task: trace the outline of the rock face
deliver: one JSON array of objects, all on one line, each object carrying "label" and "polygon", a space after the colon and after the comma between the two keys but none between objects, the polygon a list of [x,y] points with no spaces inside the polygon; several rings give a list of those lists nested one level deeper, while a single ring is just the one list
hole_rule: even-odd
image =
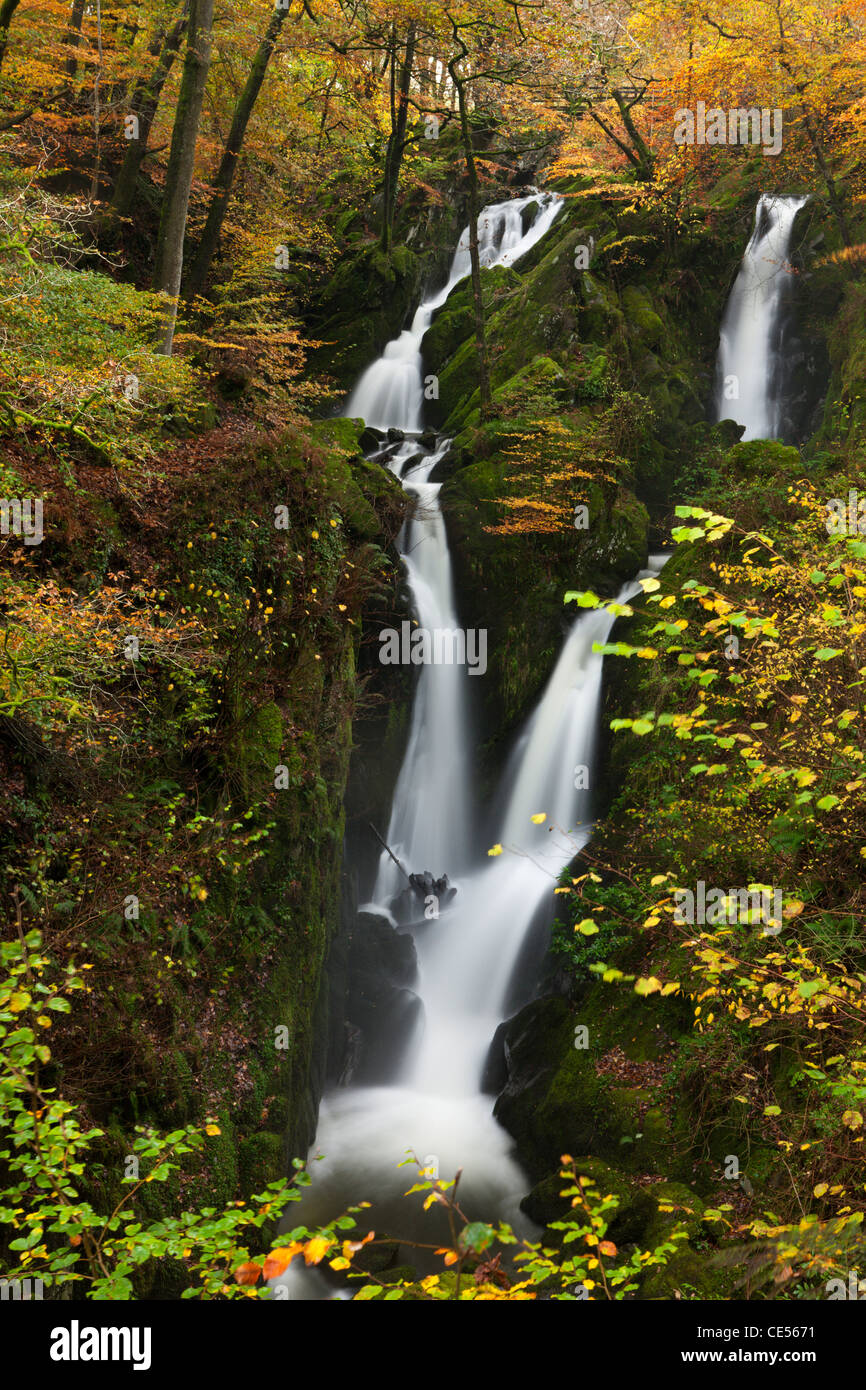
[{"label": "rock face", "polygon": [[534,704],[576,611],[562,606],[566,590],[585,587],[611,595],[645,563],[652,514],[661,510],[686,456],[711,387],[718,318],[726,287],[706,271],[717,250],[712,235],[694,232],[683,253],[690,270],[687,295],[673,294],[664,279],[663,237],[647,212],[636,216],[618,191],[583,193],[578,183],[564,189],[567,204],[548,234],[517,266],[482,272],[493,408],[491,421],[480,421],[472,295],[468,282],[457,286],[437,313],[422,343],[425,373],[436,377],[439,397],[428,406],[444,431],[455,435],[440,496],[450,530],[461,623],[488,632],[488,675],[480,692],[490,768],[504,742]]},{"label": "rock face", "polygon": [[406,246],[398,246],[390,255],[377,248],[364,247],[342,262],[308,316],[311,333],[328,344],[310,355],[312,371],[326,373],[335,380],[339,389],[347,392],[367,365],[377,358],[389,340],[398,335],[419,300],[424,267],[422,260]]},{"label": "rock face", "polygon": [[396,932],[385,918],[371,913],[360,913],[357,917],[349,945],[345,1015],[348,1027],[346,1056],[340,1080],[344,1083],[385,1084],[393,1079],[419,1022],[421,1002],[412,989],[417,977],[417,958],[413,937]]}]

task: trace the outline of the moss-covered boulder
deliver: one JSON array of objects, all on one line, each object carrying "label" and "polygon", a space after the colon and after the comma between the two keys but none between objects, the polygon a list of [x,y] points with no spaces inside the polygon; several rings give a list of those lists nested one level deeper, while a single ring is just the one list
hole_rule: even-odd
[{"label": "moss-covered boulder", "polygon": [[377,245],[363,247],[342,261],[308,315],[309,330],[323,345],[310,353],[310,367],[313,372],[327,373],[343,391],[349,390],[365,367],[378,357],[389,340],[399,334],[419,300],[424,268],[423,261],[407,246],[398,246],[388,255]]},{"label": "moss-covered boulder", "polygon": [[645,563],[649,516],[614,471],[618,465],[601,460],[591,421],[565,414],[562,400],[571,390],[563,370],[550,358],[538,356],[497,391],[502,416],[484,429],[464,432],[454,444],[458,465],[443,485],[441,499],[450,531],[462,623],[488,632],[488,670],[481,689],[488,735],[496,740],[526,714],[550,672],[562,639],[577,613],[563,604],[569,588],[592,587],[613,593]]},{"label": "moss-covered boulder", "polygon": [[[587,1179],[593,1184],[594,1194],[601,1198],[613,1195],[617,1201],[616,1212],[608,1215],[609,1237],[618,1245],[640,1242],[648,1223],[657,1215],[657,1208],[649,1190],[612,1165],[592,1156],[573,1157],[573,1167],[577,1177]],[[521,1209],[539,1225],[548,1226],[555,1221],[567,1220],[573,1213],[571,1198],[560,1195],[567,1185],[558,1171],[539,1182],[521,1203]],[[546,1239],[561,1239],[559,1233],[550,1231]]]}]

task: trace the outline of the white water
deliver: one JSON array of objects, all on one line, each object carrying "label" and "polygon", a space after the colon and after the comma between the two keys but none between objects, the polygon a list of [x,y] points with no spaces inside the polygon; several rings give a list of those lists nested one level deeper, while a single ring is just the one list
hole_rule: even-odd
[{"label": "white water", "polygon": [[[806,198],[762,195],[757,206],[754,229],[725,309],[720,332],[716,419],[729,418],[746,427],[743,440],[779,437],[783,397],[776,386],[784,364],[781,359],[779,341],[781,310],[791,271],[787,259],[794,219]],[[725,393],[735,390],[739,393],[731,400]]]},{"label": "white water", "polygon": [[[452,877],[466,862],[471,807],[467,792],[466,759],[468,755],[467,683],[470,679],[464,666],[431,663],[421,666],[414,701],[408,743],[394,795],[386,841],[411,872],[429,867],[436,877],[446,870]],[[417,624],[429,632],[458,629],[445,524],[438,502],[440,484],[428,482],[429,475],[448,447],[447,439],[405,482],[406,490],[417,499],[412,516],[406,522],[397,544],[407,571]],[[374,903],[386,904],[406,883],[392,859],[383,852],[373,896]],[[397,472],[418,446],[408,441],[398,452],[392,464]]]},{"label": "white water", "polygon": [[[326,1156],[311,1166],[313,1183],[286,1222],[315,1225],[363,1198],[374,1203],[377,1230],[407,1233],[407,1212],[419,1213],[421,1198],[400,1197],[415,1180],[414,1167],[400,1168],[409,1151],[449,1179],[461,1168],[460,1203],[470,1217],[509,1220],[516,1229],[529,1229],[518,1207],[529,1183],[512,1156],[512,1140],[492,1117],[492,1100],[479,1089],[494,1031],[503,1018],[510,985],[528,929],[544,908],[552,909],[558,876],[590,836],[588,792],[575,788],[575,767],[592,764],[600,700],[602,658],[591,649],[606,639],[615,618],[603,609],[576,618],[540,700],[515,745],[496,800],[498,829],[480,852],[471,849],[473,751],[468,738],[466,667],[424,664],[417,684],[409,740],[394,799],[387,840],[411,871],[447,872],[459,890],[452,904],[415,931],[424,1021],[395,1085],[335,1089],[322,1102],[314,1152]],[[405,486],[418,500],[400,542],[418,623],[429,630],[457,627],[450,559],[438,491],[429,476],[448,444],[413,468]],[[435,308],[468,269],[468,229],[458,246],[447,288],[417,311],[412,330],[395,341],[360,381],[346,410],[380,426],[420,427],[420,342]],[[515,260],[544,234],[560,208],[547,194],[519,200],[485,209],[479,221],[485,264]],[[383,852],[370,908],[386,914],[405,880]],[[294,1265],[284,1278],[294,1298],[327,1297],[322,1276]],[[410,440],[392,452],[390,465],[399,476],[418,445]],[[520,211],[534,200],[540,208],[535,223],[524,236]],[[431,1213],[421,1219],[417,1238],[432,1240]],[[617,596],[622,603],[640,588],[635,581]],[[500,842],[503,852],[491,858],[485,851]],[[536,826],[530,818],[543,811],[547,820]]]},{"label": "white water", "polygon": [[[460,238],[447,282],[438,292],[419,306],[410,328],[388,343],[381,357],[361,375],[345,410],[346,416],[363,418],[368,425],[381,429],[393,427],[416,432],[422,429],[423,387],[420,346],[435,311],[444,303],[451,291],[470,271],[469,230],[467,226]],[[485,208],[478,219],[479,257],[482,266],[512,265],[534,246],[546,232],[561,209],[561,199],[551,194],[533,193],[523,198]],[[522,230],[523,210],[536,204],[539,212],[525,235]]]}]

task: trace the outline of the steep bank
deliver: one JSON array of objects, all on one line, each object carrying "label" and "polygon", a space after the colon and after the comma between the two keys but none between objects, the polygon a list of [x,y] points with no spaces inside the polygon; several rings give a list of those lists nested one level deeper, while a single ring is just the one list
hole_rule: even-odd
[{"label": "steep bank", "polygon": [[[493,629],[494,676],[487,693],[488,730],[505,731],[533,699],[556,649],[564,588],[573,583],[605,592],[646,545],[647,521],[627,523],[628,511],[645,502],[658,537],[672,500],[732,516],[743,531],[796,519],[790,491],[804,471],[800,453],[769,442],[730,447],[738,431],[705,424],[722,303],[736,267],[734,227],[748,228],[754,206],[748,189],[709,219],[680,266],[669,259],[663,228],[645,219],[638,263],[620,271],[602,279],[605,328],[584,312],[585,277],[572,274],[574,246],[586,244],[562,225],[519,269],[484,273],[496,419],[482,427],[474,408],[468,291],[458,286],[424,339],[425,364],[440,381],[439,419],[458,431],[442,494],[453,536],[464,622]],[[733,1224],[746,1229],[762,1193],[789,1217],[804,1199],[814,1159],[803,1165],[794,1202],[785,1194],[785,1151],[810,1105],[787,1084],[799,1053],[794,1041],[785,1065],[769,1067],[745,1033],[725,1037],[714,1015],[701,1019],[701,969],[676,931],[660,936],[648,889],[655,868],[678,881],[767,881],[767,858],[745,844],[713,865],[703,850],[708,836],[727,844],[711,814],[672,817],[671,808],[695,795],[679,740],[668,735],[663,751],[625,749],[616,740],[598,800],[610,815],[578,867],[575,891],[559,901],[561,921],[547,977],[558,992],[537,1000],[501,1029],[487,1073],[498,1117],[516,1139],[518,1156],[537,1181],[524,1210],[543,1224],[565,1215],[556,1174],[562,1152],[578,1153],[577,1169],[619,1194],[618,1239],[645,1245],[661,1239],[672,1211],[689,1223],[689,1243],[664,1274],[644,1283],[644,1296],[728,1296],[741,1286],[723,1258]],[[852,383],[860,344],[842,347],[828,330],[839,299],[848,294],[847,323],[857,322],[857,295],[835,260],[815,257],[833,230],[811,206],[796,226],[789,420],[817,421],[833,343],[836,375]],[[708,655],[674,643],[671,658],[608,663],[607,717],[633,721],[643,710],[673,708],[697,689],[686,668]],[[680,581],[719,582],[712,553],[690,552],[669,565],[659,598],[674,604]],[[572,359],[603,346],[607,379],[594,377],[601,404],[589,403]],[[652,657],[657,627],[644,619],[623,628],[622,638]],[[836,468],[811,447],[811,487],[838,488]],[[779,1114],[767,1086],[783,1099],[790,1123],[761,1123],[757,1101]],[[599,460],[611,464],[611,428],[618,428],[619,476],[599,477]],[[575,501],[587,504],[588,536],[572,536]],[[572,936],[568,921],[599,914],[588,939]],[[796,861],[774,875],[792,897],[798,887]],[[717,1085],[718,1048],[731,1050],[725,1084]],[[723,252],[732,267],[727,282],[716,273]],[[748,699],[766,700],[758,680]],[[738,553],[725,541],[725,566]],[[840,1110],[838,1143],[847,1140]],[[685,629],[670,622],[668,637]]]},{"label": "steep bank", "polygon": [[[86,1190],[111,1205],[119,1196],[134,1125],[169,1129],[210,1119],[218,1127],[202,1161],[143,1194],[144,1210],[157,1217],[193,1203],[226,1204],[281,1176],[312,1140],[328,1058],[326,959],[338,925],[346,779],[359,696],[358,667],[364,606],[375,596],[387,605],[394,583],[388,550],[405,508],[399,486],[361,458],[351,423],[288,426],[269,436],[229,411],[209,431],[164,448],[149,478],[136,478],[20,444],[7,461],[6,491],[44,496],[45,540],[32,552],[19,548],[2,587],[17,662],[0,721],[0,762],[5,789],[2,831],[4,899],[23,881],[40,886],[21,906],[41,922],[47,950],[61,959],[71,950],[90,965],[88,1001],[55,1033],[50,1078],[107,1133],[86,1173]],[[150,1271],[138,1292],[176,1296],[186,1272]]]}]

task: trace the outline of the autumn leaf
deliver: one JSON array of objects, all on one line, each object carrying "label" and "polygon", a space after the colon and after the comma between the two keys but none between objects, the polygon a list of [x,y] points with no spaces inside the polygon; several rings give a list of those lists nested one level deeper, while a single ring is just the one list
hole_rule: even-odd
[{"label": "autumn leaf", "polygon": [[249,1261],[238,1267],[234,1274],[235,1281],[240,1285],[254,1285],[258,1280],[262,1273],[262,1267],[257,1263],[253,1261]]},{"label": "autumn leaf", "polygon": [[293,1242],[289,1247],[278,1247],[270,1251],[264,1261],[264,1278],[268,1280],[280,1276],[291,1263],[294,1256],[303,1250],[303,1244],[299,1242]]},{"label": "autumn leaf", "polygon": [[345,1258],[348,1258],[362,1249],[363,1247],[374,1239],[375,1235],[375,1231],[371,1231],[361,1241],[344,1241],[342,1245],[342,1253]]},{"label": "autumn leaf", "polygon": [[326,1237],[315,1237],[308,1241],[304,1249],[304,1257],[307,1265],[318,1265],[334,1242]]},{"label": "autumn leaf", "polygon": [[639,978],[636,982],[634,988],[637,993],[642,996],[646,996],[662,989],[662,983],[655,976]]}]

